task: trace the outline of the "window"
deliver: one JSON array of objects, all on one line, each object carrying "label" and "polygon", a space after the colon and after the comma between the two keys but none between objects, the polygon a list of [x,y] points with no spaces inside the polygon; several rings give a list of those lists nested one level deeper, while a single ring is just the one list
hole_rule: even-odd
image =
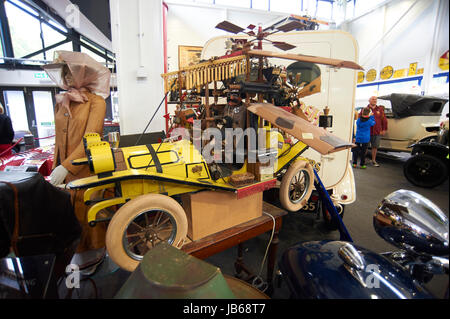
[{"label": "window", "polygon": [[286,0],[282,1],[271,1],[270,4],[270,11],[281,12],[296,14],[300,14],[301,12],[301,1],[297,0]]},{"label": "window", "polygon": [[[36,17],[26,13],[9,2],[5,2],[5,8],[9,23],[13,47],[15,57],[18,58],[22,57],[39,50],[42,49],[42,42],[40,36],[40,22]],[[43,59],[43,55],[42,54],[32,57],[35,59]]]},{"label": "window", "polygon": [[[19,0],[6,0],[4,4],[10,29],[12,45],[14,53],[14,58],[23,59],[27,59],[22,63],[40,65],[45,60],[49,61],[53,60],[55,50],[62,50],[73,51],[73,43],[68,37],[66,27],[51,19],[43,12],[39,12],[30,6]],[[81,37],[83,45],[90,47],[104,54],[105,49]],[[98,61],[104,63],[105,59],[86,48],[82,48],[81,51],[91,56]],[[0,45],[0,57],[4,56],[1,42]],[[107,54],[109,58],[114,59],[114,55],[108,51]],[[43,52],[44,48],[56,45],[58,46],[46,50]],[[4,59],[0,59],[0,63],[4,63]]]},{"label": "window", "polygon": [[81,52],[85,53],[97,61],[101,63],[104,63],[106,59],[100,56],[88,49],[83,46],[81,46]]},{"label": "window", "polygon": [[317,12],[315,15],[315,16],[330,19],[332,18],[332,9],[333,7],[331,2],[325,1],[318,1],[317,4]]},{"label": "window", "polygon": [[302,4],[303,8],[303,10],[306,14],[314,17],[316,16],[316,12],[317,0],[303,0]]},{"label": "window", "polygon": [[64,40],[66,39],[66,36],[65,36],[58,32],[53,29],[44,23],[42,23],[42,28],[44,39],[44,43],[46,47]]},{"label": "window", "polygon": [[348,1],[346,5],[346,19],[352,19],[354,16],[355,9],[354,2],[352,1]]},{"label": "window", "polygon": [[25,101],[23,91],[16,91],[10,90],[12,91],[4,91],[4,95],[5,105],[9,112],[9,115],[11,119],[14,131],[29,131]]},{"label": "window", "polygon": [[106,62],[105,58],[95,53],[91,50],[88,48],[91,48],[99,52],[104,53],[105,53],[105,50],[94,45],[89,42],[90,41],[83,37],[80,38],[81,42],[83,44],[81,47],[81,52],[85,53],[90,56],[94,59],[99,62],[104,63]]},{"label": "window", "polygon": [[36,124],[40,141],[40,146],[50,145],[54,143],[54,138],[51,136],[55,135],[54,119],[54,115],[52,95],[51,91],[33,91],[32,93],[35,112],[36,120]]},{"label": "window", "polygon": [[69,42],[65,43],[52,49],[46,51],[46,60],[51,61],[54,59],[54,52],[58,50],[73,51],[73,49],[72,42]]}]

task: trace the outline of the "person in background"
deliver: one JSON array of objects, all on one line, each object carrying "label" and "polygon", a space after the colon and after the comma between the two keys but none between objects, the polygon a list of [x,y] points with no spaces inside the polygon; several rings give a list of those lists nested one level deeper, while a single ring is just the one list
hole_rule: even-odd
[{"label": "person in background", "polygon": [[356,123],[356,133],[355,137],[354,142],[357,146],[353,151],[353,167],[356,168],[357,166],[358,158],[360,158],[360,168],[364,169],[366,168],[365,161],[365,157],[369,142],[371,137],[370,133],[371,129],[375,124],[375,120],[373,115],[372,115],[369,107],[362,109],[362,110],[358,119]]},{"label": "person in background", "polygon": [[12,142],[14,138],[14,132],[11,120],[5,113],[5,109],[0,102],[0,156],[8,156],[12,154],[11,147]]},{"label": "person in background", "polygon": [[381,138],[386,132],[388,128],[387,120],[384,111],[384,107],[377,105],[377,97],[375,96],[370,97],[368,106],[373,114],[375,121],[375,125],[370,128],[370,138],[372,165],[379,168],[379,165],[376,160],[377,151],[379,147]]}]

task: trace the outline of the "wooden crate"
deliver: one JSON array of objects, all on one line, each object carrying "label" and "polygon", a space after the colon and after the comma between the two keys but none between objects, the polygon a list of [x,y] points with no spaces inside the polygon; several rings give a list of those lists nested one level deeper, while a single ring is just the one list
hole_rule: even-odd
[{"label": "wooden crate", "polygon": [[255,163],[248,163],[247,166],[247,170],[252,173],[255,177],[255,181],[259,182],[269,180],[273,178],[274,176],[274,169],[273,164],[272,166],[270,162],[264,163],[259,162]]},{"label": "wooden crate", "polygon": [[205,191],[193,194],[186,194],[182,196],[183,207],[186,213],[188,221],[188,237],[192,240],[196,240],[226,229],[233,227],[237,225],[262,216],[262,211],[263,197],[261,192],[239,199],[236,194],[230,192],[210,191]]}]

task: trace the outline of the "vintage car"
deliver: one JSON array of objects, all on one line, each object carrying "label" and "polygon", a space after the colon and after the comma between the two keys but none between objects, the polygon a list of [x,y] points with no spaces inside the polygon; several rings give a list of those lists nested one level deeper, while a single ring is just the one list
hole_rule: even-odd
[{"label": "vintage car", "polygon": [[404,164],[404,174],[408,181],[415,185],[420,187],[431,188],[440,185],[448,178],[449,156],[449,127],[448,112],[447,114],[447,119],[441,122],[439,132],[436,138],[430,141],[423,141],[411,145],[411,156]]},{"label": "vintage car", "polygon": [[[182,139],[174,133],[159,143],[118,148],[112,148],[96,134],[85,135],[86,157],[72,163],[80,165],[88,165],[95,175],[70,182],[66,187],[75,190],[84,190],[84,202],[90,206],[87,219],[91,226],[103,221],[109,221],[106,237],[106,245],[110,258],[122,268],[131,271],[137,267],[146,252],[160,242],[167,242],[176,247],[181,247],[185,242],[189,225],[186,214],[189,209],[180,196],[209,190],[232,194],[239,199],[279,186],[279,197],[283,207],[290,212],[299,211],[308,200],[313,190],[315,177],[314,168],[323,176],[338,171],[339,175],[329,175],[338,180],[327,178],[328,185],[332,187],[352,174],[348,164],[349,149],[353,147],[350,130],[341,131],[352,119],[355,78],[355,70],[362,68],[355,62],[356,56],[354,46],[347,61],[334,56],[324,58],[315,56],[247,48],[233,50],[229,55],[208,58],[198,64],[173,72],[163,74],[166,95],[174,90],[179,100],[170,125],[194,134]],[[242,155],[244,163],[233,159],[231,163],[220,161],[228,155],[226,140],[213,150],[213,161],[209,161],[204,147],[196,147],[194,120],[200,120],[202,133],[209,128],[218,129],[219,135],[222,128],[243,129],[238,124],[246,123],[244,128],[263,129],[263,139],[268,147],[249,147],[241,154],[232,149],[236,157]],[[346,109],[341,111],[342,119],[331,124],[331,115],[318,116],[315,124],[302,110],[298,98],[320,95],[321,106],[328,106],[329,94],[319,94],[323,90],[330,90],[334,86],[339,86],[342,92],[348,92],[334,99],[332,114],[337,116],[341,102]],[[268,66],[268,58],[282,61],[310,63],[309,71],[302,66],[306,73],[312,74],[306,82],[291,66],[293,82],[287,86],[288,68]],[[338,43],[337,39],[352,42],[352,38],[337,32],[319,33],[320,40],[329,44],[330,39]],[[354,182],[352,178],[335,190],[338,194],[346,188],[349,195],[336,200],[354,200]],[[337,157],[336,166],[316,164],[320,162],[331,162]],[[307,31],[296,35],[312,40]],[[239,109],[238,105],[242,106],[243,120],[238,121]],[[199,104],[198,108],[193,108],[187,97]],[[323,47],[316,48],[318,38],[312,48],[319,53]],[[316,158],[303,157],[307,150]],[[230,113],[219,112],[227,107],[232,108]],[[208,145],[213,142],[211,138],[202,139]],[[315,65],[326,66],[319,73]],[[328,122],[319,126],[320,118]],[[227,206],[229,202],[221,201],[222,205]],[[330,73],[321,78],[320,73]]]},{"label": "vintage car", "polygon": [[[90,225],[94,227],[99,222],[109,221],[106,238],[108,252],[113,261],[121,267],[130,271],[134,270],[146,252],[159,242],[165,241],[177,247],[181,247],[186,239],[188,223],[184,207],[175,199],[178,195],[210,190],[234,193],[238,199],[275,187],[278,179],[281,179],[280,198],[286,209],[290,211],[298,211],[305,205],[313,189],[314,177],[313,167],[309,160],[300,156],[309,146],[324,154],[330,154],[352,147],[351,143],[341,140],[322,128],[315,126],[295,115],[268,103],[260,103],[249,106],[249,111],[277,124],[290,133],[300,138],[307,137],[292,144],[286,143],[280,132],[276,136],[281,147],[274,151],[268,150],[266,154],[277,158],[272,167],[266,167],[244,183],[239,183],[239,179],[248,175],[251,166],[262,167],[260,163],[249,163],[247,153],[244,165],[227,176],[212,174],[217,168],[217,163],[208,163],[190,140],[185,139],[174,141],[169,139],[157,144],[141,145],[112,149],[108,142],[101,141],[99,135],[89,134],[85,135],[86,157],[72,162],[76,165],[88,165],[95,175],[70,182],[67,187],[74,190],[84,190],[84,202],[90,206],[87,218]],[[113,197],[98,197],[108,191]],[[104,211],[113,215],[105,218]],[[114,211],[117,204],[120,208]]]},{"label": "vintage car", "polygon": [[417,142],[432,141],[436,139],[439,129],[439,123],[442,111],[448,100],[443,98],[410,94],[403,94],[394,93],[378,97],[378,105],[385,105],[385,112],[388,123],[388,129],[385,135],[381,138],[379,150],[405,152],[411,152],[409,146]]},{"label": "vintage car", "polygon": [[[436,275],[446,275],[448,282],[449,257],[449,221],[447,216],[434,204],[428,199],[417,193],[407,190],[398,190],[386,196],[377,206],[373,215],[373,227],[377,234],[397,249],[380,253],[354,243],[351,237],[345,240],[302,241],[285,250],[279,262],[279,268],[293,298],[300,299],[418,299],[443,298],[430,292],[426,284]],[[445,299],[447,299],[449,290],[447,285]],[[344,225],[339,231],[346,230]]]}]

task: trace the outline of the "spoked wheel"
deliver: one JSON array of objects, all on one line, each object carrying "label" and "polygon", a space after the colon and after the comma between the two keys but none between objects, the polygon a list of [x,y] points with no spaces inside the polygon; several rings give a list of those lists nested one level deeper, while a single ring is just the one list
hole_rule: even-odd
[{"label": "spoked wheel", "polygon": [[110,257],[121,268],[133,272],[148,251],[160,243],[165,242],[177,247],[187,235],[187,219],[184,211],[178,202],[168,196],[157,194],[147,194],[138,197],[128,202],[117,211],[109,224],[106,235],[106,246]]},{"label": "spoked wheel", "polygon": [[301,209],[307,202],[312,193],[314,182],[314,174],[312,166],[305,161],[300,160],[291,165],[283,177],[281,182],[279,195],[282,206],[288,211],[295,212]]},{"label": "spoked wheel", "polygon": [[423,154],[418,155],[414,156],[407,160],[404,165],[404,174],[408,181],[417,186],[421,187],[430,188],[434,187],[443,183],[448,176],[448,169],[446,164],[440,159],[431,155]]}]

